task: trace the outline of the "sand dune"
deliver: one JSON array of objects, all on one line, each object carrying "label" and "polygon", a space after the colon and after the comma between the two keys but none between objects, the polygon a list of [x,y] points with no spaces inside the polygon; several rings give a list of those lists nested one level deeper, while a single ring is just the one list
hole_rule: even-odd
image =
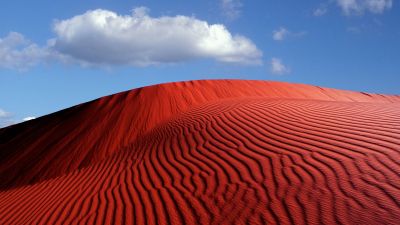
[{"label": "sand dune", "polygon": [[95,100],[40,118],[0,130],[0,224],[397,224],[400,219],[400,97],[337,90],[304,85],[273,82],[217,80],[182,82],[145,87]]}]

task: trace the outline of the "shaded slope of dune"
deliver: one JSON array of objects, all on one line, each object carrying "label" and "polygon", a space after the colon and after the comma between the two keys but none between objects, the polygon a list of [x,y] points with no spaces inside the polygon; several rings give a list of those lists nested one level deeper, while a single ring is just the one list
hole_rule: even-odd
[{"label": "shaded slope of dune", "polygon": [[366,94],[302,85],[254,81],[195,81],[168,84],[141,88],[96,100],[26,123],[0,130],[0,149],[1,159],[0,224],[258,224],[396,224],[400,219],[400,110],[400,97]]}]

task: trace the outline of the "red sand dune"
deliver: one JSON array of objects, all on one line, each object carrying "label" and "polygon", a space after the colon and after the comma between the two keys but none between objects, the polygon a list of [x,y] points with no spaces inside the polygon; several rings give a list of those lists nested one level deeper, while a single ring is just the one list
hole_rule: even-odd
[{"label": "red sand dune", "polygon": [[215,80],[172,83],[141,88],[102,98],[20,124],[0,129],[0,224],[400,224],[400,97],[344,91],[297,84],[256,81]]}]

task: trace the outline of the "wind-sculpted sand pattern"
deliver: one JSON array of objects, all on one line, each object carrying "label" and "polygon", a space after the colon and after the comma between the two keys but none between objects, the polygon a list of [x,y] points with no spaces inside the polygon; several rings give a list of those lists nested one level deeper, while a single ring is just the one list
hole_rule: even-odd
[{"label": "wind-sculpted sand pattern", "polygon": [[28,184],[6,182],[0,193],[0,224],[398,224],[400,220],[400,103],[354,102],[261,97],[240,97],[217,99],[192,106],[183,112],[176,113],[161,121],[105,157],[73,171]]}]

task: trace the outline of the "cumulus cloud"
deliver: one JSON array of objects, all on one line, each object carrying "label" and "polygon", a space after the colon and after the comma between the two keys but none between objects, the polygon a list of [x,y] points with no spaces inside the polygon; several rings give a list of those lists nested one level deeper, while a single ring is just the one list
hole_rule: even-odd
[{"label": "cumulus cloud", "polygon": [[270,67],[271,65],[270,69],[271,73],[279,75],[281,75],[285,74],[290,73],[290,69],[282,63],[282,60],[278,58],[272,58],[271,60]]},{"label": "cumulus cloud", "polygon": [[306,33],[305,31],[297,32],[292,32],[287,29],[284,27],[280,27],[279,29],[275,30],[272,32],[272,36],[273,40],[278,41],[282,41],[289,37],[300,37],[305,35]]},{"label": "cumulus cloud", "polygon": [[346,15],[355,14],[361,14],[367,11],[373,13],[377,14],[382,13],[386,10],[392,9],[391,8],[394,2],[391,0],[337,0],[337,3],[341,8]]},{"label": "cumulus cloud", "polygon": [[[213,59],[221,62],[241,64],[261,64],[262,53],[251,40],[241,35],[233,34],[222,24],[210,24],[206,21],[191,17],[179,15],[175,16],[151,17],[146,7],[140,7],[133,10],[131,15],[120,15],[111,11],[99,9],[90,11],[65,20],[56,21],[53,26],[56,36],[48,41],[46,45],[40,46],[30,41],[20,33],[10,32],[6,37],[0,38],[0,68],[24,70],[44,62],[53,61],[93,66],[115,66],[119,65],[146,66],[155,64],[178,63],[201,58]],[[224,6],[232,14],[240,5],[240,1],[225,1]]]},{"label": "cumulus cloud", "polygon": [[60,53],[84,64],[95,65],[127,65],[144,66],[163,63],[175,63],[200,58],[210,58],[221,62],[251,64],[259,64],[262,53],[250,39],[240,35],[232,35],[223,24],[209,24],[205,21],[190,17],[178,15],[173,17],[165,16],[156,18],[149,16],[147,8],[140,7],[134,9],[131,15],[119,15],[111,11],[99,9],[87,12],[68,19],[55,22],[54,29],[56,36],[52,41],[52,48]]},{"label": "cumulus cloud", "polygon": [[237,19],[240,16],[241,12],[242,3],[238,0],[221,0],[221,8],[224,15],[226,17],[231,20]]},{"label": "cumulus cloud", "polygon": [[45,47],[40,47],[27,39],[21,34],[16,32],[11,32],[5,37],[0,39],[0,68],[24,70],[30,67],[38,64],[44,61],[50,54],[49,50]]}]

